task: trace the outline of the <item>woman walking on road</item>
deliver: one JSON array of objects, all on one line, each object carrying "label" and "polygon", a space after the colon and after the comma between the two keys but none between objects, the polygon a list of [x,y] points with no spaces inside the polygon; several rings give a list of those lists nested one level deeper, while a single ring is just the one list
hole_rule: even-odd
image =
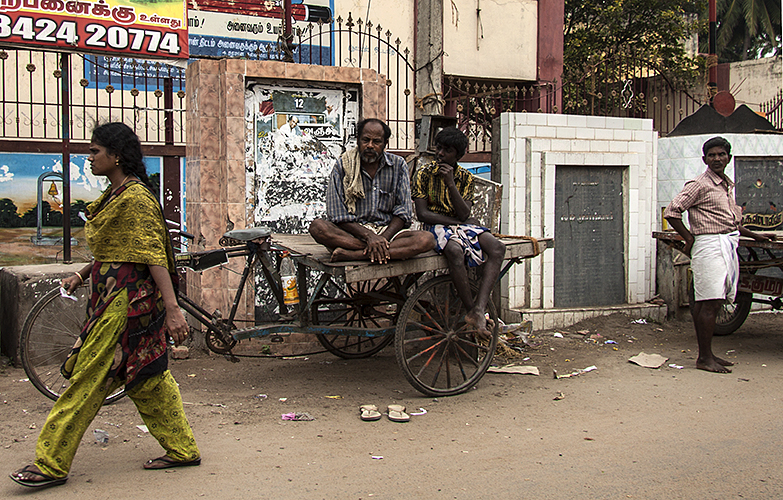
[{"label": "woman walking on road", "polygon": [[21,485],[41,488],[65,483],[80,441],[101,407],[105,397],[123,384],[151,433],[166,451],[165,455],[144,463],[144,469],[159,469],[200,464],[200,454],[191,428],[185,416],[179,389],[167,366],[167,333],[177,345],[187,337],[188,329],[183,313],[178,307],[174,285],[176,281],[173,251],[160,205],[152,191],[143,161],[140,142],[133,130],[121,123],[107,123],[96,128],[92,136],[89,159],[93,175],[107,177],[112,185],[88,209],[85,233],[94,261],[61,282],[70,295],[90,276],[92,291],[87,311],[87,322],[62,368],[63,375],[70,379],[70,385],[55,403],[38,438],[35,463],[12,473],[10,477]]}]

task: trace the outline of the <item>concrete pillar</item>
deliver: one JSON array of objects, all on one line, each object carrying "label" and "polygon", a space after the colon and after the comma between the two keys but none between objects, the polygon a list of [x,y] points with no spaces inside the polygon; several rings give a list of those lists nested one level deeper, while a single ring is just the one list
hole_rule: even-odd
[{"label": "concrete pillar", "polygon": [[416,106],[416,120],[420,119],[422,115],[443,115],[443,4],[443,0],[418,0],[416,7],[416,40],[415,67],[420,69],[416,74],[415,98]]}]

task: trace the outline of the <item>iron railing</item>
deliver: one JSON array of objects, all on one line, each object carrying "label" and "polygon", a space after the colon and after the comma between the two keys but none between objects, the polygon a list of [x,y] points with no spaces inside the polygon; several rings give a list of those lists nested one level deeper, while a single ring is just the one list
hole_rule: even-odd
[{"label": "iron railing", "polygon": [[763,113],[768,120],[775,126],[776,130],[779,130],[783,129],[783,90],[779,90],[775,97],[766,102],[759,104],[759,111]]},{"label": "iron railing", "polygon": [[[0,92],[0,132],[4,140],[24,140],[53,141],[62,139],[62,77],[69,76],[67,115],[70,121],[70,140],[87,142],[96,122],[121,121],[133,126],[144,144],[185,145],[185,85],[183,69],[165,63],[124,58],[73,54],[67,57],[55,52],[24,49],[0,49],[0,77],[4,83]],[[63,69],[61,61],[68,61],[69,67]]]}]

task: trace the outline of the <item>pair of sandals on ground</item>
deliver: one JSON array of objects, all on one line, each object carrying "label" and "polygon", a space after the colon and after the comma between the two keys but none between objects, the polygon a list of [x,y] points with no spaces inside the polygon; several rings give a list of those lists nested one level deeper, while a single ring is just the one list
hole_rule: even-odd
[{"label": "pair of sandals on ground", "polygon": [[[387,408],[387,413],[389,420],[396,422],[406,422],[410,421],[410,417],[406,412],[406,408],[401,405],[389,405]],[[382,415],[379,411],[377,405],[362,405],[360,408],[361,415],[360,416],[361,420],[366,421],[376,421],[382,418]]]},{"label": "pair of sandals on ground", "polygon": [[[55,478],[43,473],[36,465],[31,464],[10,474],[10,478],[20,485],[36,488],[40,488],[61,485],[67,481],[68,477],[59,478]],[[143,464],[144,469],[152,470],[165,469],[176,467],[191,466],[197,466],[201,464],[201,458],[189,461],[177,461],[166,455],[152,459]]]}]

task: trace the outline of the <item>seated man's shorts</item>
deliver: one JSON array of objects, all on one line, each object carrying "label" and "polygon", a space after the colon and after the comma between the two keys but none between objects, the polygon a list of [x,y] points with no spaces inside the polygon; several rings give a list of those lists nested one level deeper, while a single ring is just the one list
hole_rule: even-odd
[{"label": "seated man's shorts", "polygon": [[466,262],[469,267],[477,267],[484,263],[486,259],[479,244],[479,236],[485,232],[489,232],[489,229],[481,226],[469,224],[449,225],[436,224],[434,225],[425,225],[425,229],[435,236],[436,242],[435,252],[442,253],[445,247],[450,241],[454,241],[462,247]]}]

